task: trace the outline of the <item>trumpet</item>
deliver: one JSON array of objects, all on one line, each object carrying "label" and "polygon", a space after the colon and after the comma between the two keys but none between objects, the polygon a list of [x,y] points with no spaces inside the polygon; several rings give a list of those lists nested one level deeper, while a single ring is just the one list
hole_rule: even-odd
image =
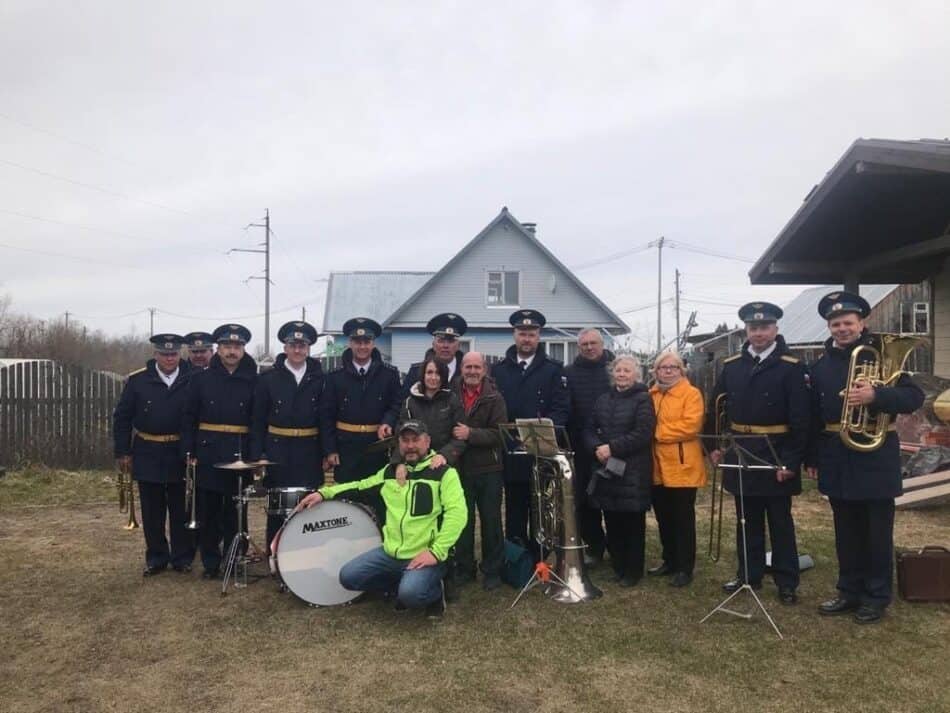
[{"label": "trumpet", "polygon": [[[714,464],[711,483],[710,526],[708,548],[708,557],[710,561],[716,562],[720,559],[721,551],[723,507],[725,493],[723,480],[719,466]],[[726,393],[717,396],[715,402],[715,421],[716,449],[722,451],[726,445],[724,437],[727,416],[726,407]],[[717,512],[717,493],[718,495],[718,515]]]},{"label": "trumpet", "polygon": [[[850,358],[848,376],[845,387],[839,394],[843,399],[839,435],[846,447],[859,452],[869,452],[877,450],[883,445],[890,427],[892,416],[886,413],[873,413],[867,405],[848,406],[847,394],[856,383],[863,382],[875,387],[890,385],[906,372],[902,369],[911,352],[924,341],[918,338],[885,333],[876,335],[876,346],[860,345],[853,350]],[[868,357],[862,360],[862,355]]]},{"label": "trumpet", "polygon": [[189,520],[185,523],[185,528],[189,530],[197,530],[200,526],[196,516],[196,495],[197,491],[196,482],[196,465],[192,460],[190,453],[186,453],[186,460],[185,483],[185,499],[190,515]]},{"label": "trumpet", "polygon": [[128,531],[131,531],[139,528],[135,513],[134,482],[130,472],[126,464],[123,462],[119,464],[117,481],[119,512],[123,514],[128,510],[129,516],[127,523],[123,528]]}]

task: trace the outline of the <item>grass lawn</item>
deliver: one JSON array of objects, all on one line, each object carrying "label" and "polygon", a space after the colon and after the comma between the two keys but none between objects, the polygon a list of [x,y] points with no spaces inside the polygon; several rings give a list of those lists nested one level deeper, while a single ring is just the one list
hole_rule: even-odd
[{"label": "grass lawn", "polygon": [[[728,519],[721,562],[698,561],[695,583],[683,592],[651,579],[630,591],[608,584],[605,567],[591,574],[606,596],[584,605],[557,605],[536,593],[510,612],[515,591],[507,587],[490,594],[469,586],[440,624],[413,614],[398,614],[378,598],[340,608],[311,609],[265,580],[221,598],[219,582],[201,581],[199,572],[141,578],[144,545],[141,532],[124,532],[109,473],[31,470],[8,473],[0,482],[0,599],[4,613],[0,637],[0,711],[98,712],[103,711],[269,712],[329,711],[669,711],[950,711],[950,605],[913,605],[897,600],[880,626],[860,627],[847,618],[821,619],[814,607],[833,592],[836,574],[830,508],[812,489],[795,501],[800,552],[812,554],[818,566],[803,575],[798,607],[781,607],[770,584],[763,589],[763,599],[786,638],[780,642],[762,616],[746,621],[720,614],[701,626],[697,622],[723,598],[718,586],[734,573],[734,544]],[[897,514],[897,545],[950,544],[950,506]],[[655,523],[648,519],[648,563],[656,562],[658,547]],[[704,556],[709,512],[700,507],[700,550]],[[263,529],[263,505],[252,508],[252,527]]]}]

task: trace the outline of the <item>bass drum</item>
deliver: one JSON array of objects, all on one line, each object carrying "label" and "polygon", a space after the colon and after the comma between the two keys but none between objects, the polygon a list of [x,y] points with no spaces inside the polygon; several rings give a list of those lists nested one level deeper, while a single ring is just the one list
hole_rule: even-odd
[{"label": "bass drum", "polygon": [[343,566],[355,557],[380,546],[382,541],[379,529],[371,512],[364,506],[344,500],[330,500],[293,514],[285,523],[278,536],[275,552],[276,570],[283,584],[297,597],[312,606],[328,606],[344,604],[359,596],[362,592],[346,590],[339,583],[339,573]]}]

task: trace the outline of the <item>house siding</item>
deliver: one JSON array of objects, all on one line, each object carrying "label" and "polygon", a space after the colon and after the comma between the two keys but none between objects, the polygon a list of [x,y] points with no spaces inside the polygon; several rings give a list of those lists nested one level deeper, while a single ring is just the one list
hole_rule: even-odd
[{"label": "house siding", "polygon": [[942,270],[933,277],[933,311],[932,320],[934,336],[934,375],[950,379],[950,261],[946,261]]},{"label": "house siding", "polygon": [[[459,312],[471,325],[507,326],[510,313],[518,307],[537,309],[544,313],[549,323],[562,328],[576,328],[586,326],[603,326],[615,330],[619,327],[609,313],[589,298],[566,273],[557,266],[510,221],[502,220],[481,237],[458,262],[436,278],[392,323],[391,327],[424,326],[432,315],[447,311]],[[495,270],[517,271],[521,272],[519,306],[488,307],[486,297],[487,272]],[[553,294],[550,289],[552,274],[556,285]]]}]

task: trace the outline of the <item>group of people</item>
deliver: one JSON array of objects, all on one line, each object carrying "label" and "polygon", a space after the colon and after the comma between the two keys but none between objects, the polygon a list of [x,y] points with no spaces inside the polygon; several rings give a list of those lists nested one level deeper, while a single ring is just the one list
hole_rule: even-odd
[{"label": "group of people", "polygon": [[[340,367],[326,374],[309,352],[318,335],[306,321],[287,322],[277,334],[285,350],[263,374],[245,350],[251,333],[242,325],[224,324],[212,333],[154,336],[155,358],[129,378],[115,414],[115,455],[139,483],[146,551],[146,577],[168,568],[189,572],[197,545],[206,578],[219,577],[223,546],[237,533],[237,513],[230,503],[246,476],[213,467],[222,461],[270,459],[264,487],[302,487],[314,491],[300,502],[298,510],[341,495],[373,506],[383,530],[383,546],[348,562],[339,575],[344,588],[382,591],[395,597],[397,607],[426,608],[433,617],[444,613],[446,572],[462,587],[480,577],[486,591],[501,586],[507,540],[538,554],[530,527],[532,458],[507,443],[498,426],[522,418],[546,418],[567,434],[574,455],[576,515],[589,566],[598,566],[608,553],[616,583],[635,587],[645,572],[646,511],[654,509],[662,547],[662,560],[646,572],[681,588],[691,583],[696,559],[696,491],[707,483],[706,448],[713,463],[736,467],[754,459],[772,470],[726,468],[725,487],[736,498],[738,569],[723,589],[760,588],[765,571],[765,525],[768,521],[774,577],[782,603],[796,603],[799,567],[790,497],[800,493],[802,470],[816,478],[833,507],[839,565],[838,595],[819,607],[826,616],[851,611],[860,623],[876,622],[891,599],[893,498],[901,492],[896,433],[876,452],[848,451],[837,435],[842,399],[891,414],[914,411],[924,395],[906,375],[887,386],[858,385],[842,396],[850,351],[871,339],[864,323],[870,308],[860,296],[841,292],[829,294],[818,307],[831,332],[823,357],[809,370],[789,353],[776,326],[782,310],[766,302],[749,303],[739,311],[749,337],[739,354],[726,359],[707,407],[702,393],[688,381],[684,360],[674,351],[657,355],[647,387],[637,357],[608,352],[597,328],[578,333],[578,355],[568,367],[547,356],[540,340],[546,317],[536,310],[518,309],[510,317],[514,343],[490,368],[482,354],[458,349],[468,324],[459,314],[439,313],[426,325],[433,345],[400,384],[399,374],[374,348],[382,327],[370,318],[356,317],[342,325],[347,344]],[[196,470],[201,527],[195,544],[187,532],[182,475],[188,458]],[[702,438],[724,428],[735,439],[729,449]],[[270,543],[283,521],[269,515],[266,540]],[[480,561],[475,557],[475,514],[480,521]],[[325,486],[323,473],[332,471],[334,483]],[[182,344],[188,347],[189,360],[178,357]]]}]

